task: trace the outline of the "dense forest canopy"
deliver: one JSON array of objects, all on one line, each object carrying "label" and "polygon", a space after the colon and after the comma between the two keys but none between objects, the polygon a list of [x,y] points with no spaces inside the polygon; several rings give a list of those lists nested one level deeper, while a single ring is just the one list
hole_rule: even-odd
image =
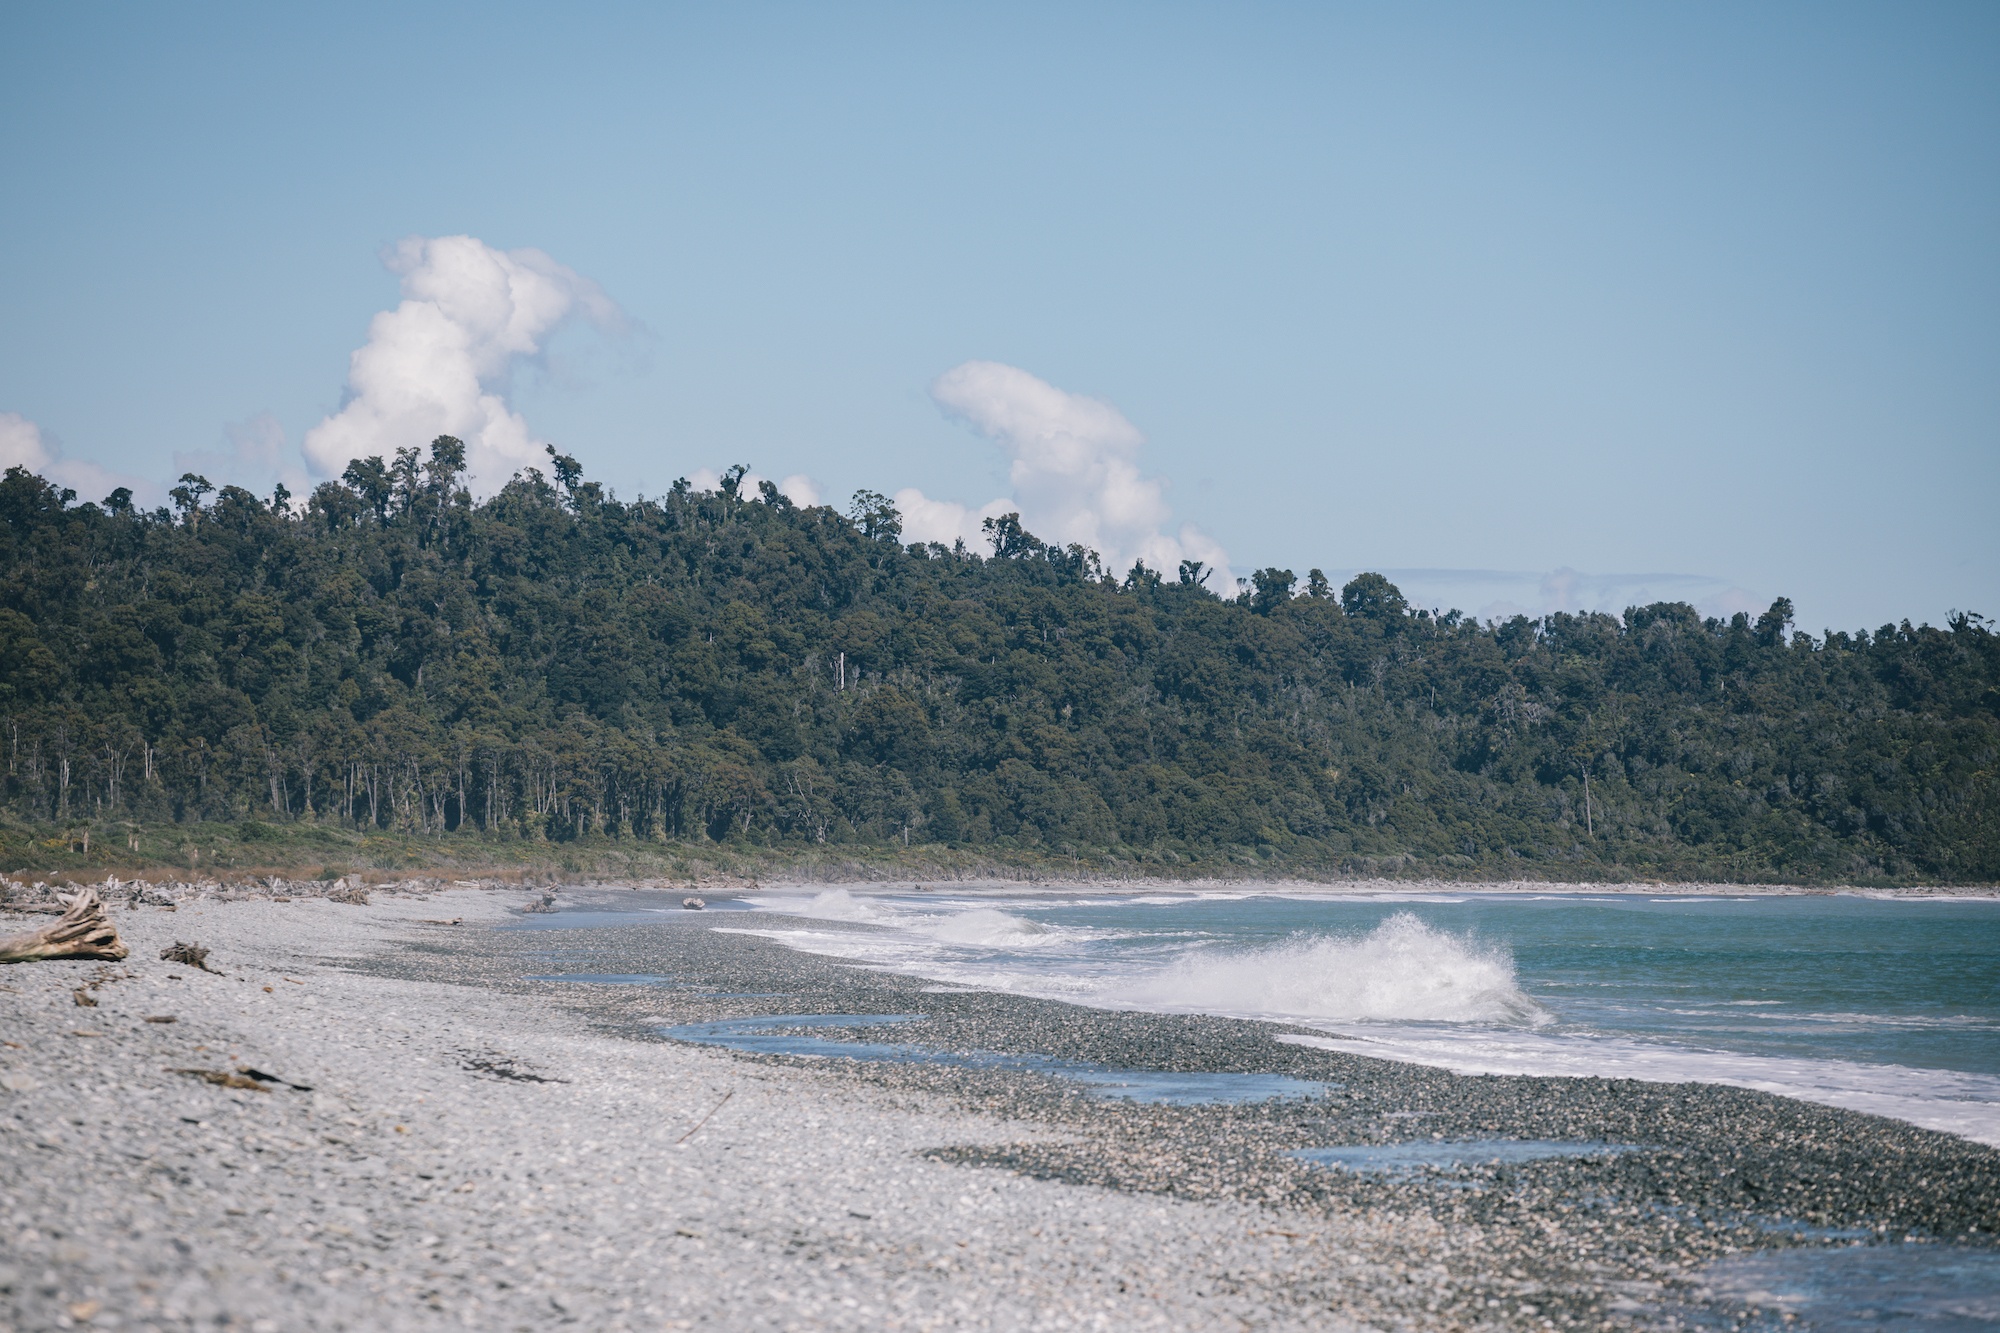
[{"label": "dense forest canopy", "polygon": [[619,502],[562,455],[476,504],[463,486],[464,447],[443,437],[428,452],[360,461],[301,503],[183,477],[171,510],[137,511],[126,491],[89,504],[16,467],[0,481],[0,719],[7,818],[103,830],[172,820],[308,821],[458,838],[969,846],[1074,857],[1078,867],[1236,865],[1568,877],[1595,875],[1962,881],[2000,878],[2000,645],[1982,617],[1817,638],[1791,630],[1790,604],[1720,622],[1679,603],[1491,624],[1414,609],[1378,574],[1345,585],[1266,568],[1230,600],[1207,588],[1202,567],[1116,574],[1085,549],[1044,544],[1011,516],[990,524],[989,552],[903,544],[894,506],[864,491],[848,513],[797,507],[767,484],[750,496],[733,468],[717,490]]}]

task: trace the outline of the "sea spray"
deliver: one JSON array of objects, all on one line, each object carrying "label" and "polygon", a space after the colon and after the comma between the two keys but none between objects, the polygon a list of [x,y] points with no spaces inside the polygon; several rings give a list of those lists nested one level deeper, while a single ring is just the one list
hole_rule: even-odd
[{"label": "sea spray", "polygon": [[1547,1021],[1547,1012],[1518,988],[1512,956],[1504,949],[1431,928],[1410,912],[1397,912],[1364,936],[1301,934],[1276,945],[1250,950],[1201,950],[1185,955],[1146,977],[1111,990],[1104,998],[1141,1007],[1321,1020],[1380,1020],[1529,1024]]},{"label": "sea spray", "polygon": [[1015,948],[1053,942],[1065,934],[1024,918],[990,908],[973,908],[943,917],[927,919],[918,928],[923,933],[944,943],[995,948]]},{"label": "sea spray", "polygon": [[794,914],[812,919],[876,925],[909,931],[944,944],[999,949],[1045,944],[1067,937],[1067,933],[991,907],[975,907],[943,913],[913,911],[879,899],[855,896],[843,888],[819,892],[801,907],[788,909]]},{"label": "sea spray", "polygon": [[848,890],[836,888],[820,892],[801,908],[785,909],[798,915],[813,919],[858,922],[880,922],[892,915],[881,904],[869,899],[856,899]]}]

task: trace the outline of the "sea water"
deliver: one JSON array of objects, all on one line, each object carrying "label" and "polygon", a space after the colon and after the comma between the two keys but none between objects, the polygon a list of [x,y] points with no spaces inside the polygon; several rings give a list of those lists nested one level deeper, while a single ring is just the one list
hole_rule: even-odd
[{"label": "sea water", "polygon": [[2000,900],[1962,897],[1912,898],[1861,894],[1700,896],[1670,893],[1352,893],[1251,889],[1121,894],[766,893],[745,900],[764,918],[735,918],[739,928],[798,948],[958,986],[1036,995],[1101,1006],[1272,1019],[1313,1030],[1282,1040],[1475,1073],[1583,1075],[1734,1084],[1889,1116],[2000,1146]]}]

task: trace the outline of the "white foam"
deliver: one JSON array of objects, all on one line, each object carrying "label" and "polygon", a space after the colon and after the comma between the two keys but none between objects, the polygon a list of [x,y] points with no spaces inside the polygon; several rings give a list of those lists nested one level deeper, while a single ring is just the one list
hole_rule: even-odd
[{"label": "white foam", "polygon": [[1509,954],[1432,928],[1410,913],[1398,912],[1362,936],[1302,936],[1257,950],[1194,952],[1137,981],[1105,990],[1103,999],[1144,1008],[1311,1020],[1406,1020],[1507,1023],[1545,1021],[1546,1012],[1519,989]]},{"label": "white foam", "polygon": [[917,929],[934,939],[951,944],[997,948],[1033,947],[1058,941],[1063,933],[996,909],[980,907],[961,911],[945,917],[926,920],[917,925]]},{"label": "white foam", "polygon": [[[2000,1077],[1827,1058],[1744,1054],[1712,1047],[1726,1032],[1784,1030],[1807,1040],[1845,1028],[1974,1032],[1996,1026],[1991,1018],[1951,1013],[1900,1016],[1826,1011],[1788,1012],[1786,1000],[1715,1000],[1666,1011],[1700,1021],[1670,1035],[1623,1035],[1562,1024],[1521,989],[1508,951],[1428,926],[1411,911],[1399,911],[1365,934],[1302,934],[1259,946],[1224,947],[1169,908],[1188,903],[1293,894],[1220,892],[1070,899],[1052,905],[1154,909],[1128,929],[1039,923],[1030,914],[1051,904],[1038,899],[853,894],[839,888],[813,895],[759,897],[756,907],[838,924],[816,929],[801,922],[744,930],[800,949],[955,986],[1037,996],[1088,1005],[1280,1020],[1333,1031],[1322,1037],[1280,1039],[1473,1073],[1615,1078],[1731,1084],[1887,1116],[2000,1146]],[[1565,994],[1618,989],[1604,980],[1565,978],[1542,983]],[[1298,894],[1325,899],[1380,902],[1405,895]],[[1410,894],[1405,901],[1438,902],[1445,896]]]},{"label": "white foam", "polygon": [[846,889],[832,889],[818,893],[802,907],[791,909],[792,913],[812,919],[863,922],[883,921],[888,915],[881,904],[871,899],[857,899]]},{"label": "white foam", "polygon": [[1456,1073],[1622,1078],[1664,1083],[1699,1082],[1743,1087],[1889,1117],[2000,1147],[2000,1077],[1841,1060],[1758,1056],[1613,1037],[1479,1029],[1459,1031],[1382,1027],[1361,1035],[1278,1035],[1281,1042],[1448,1069]]}]

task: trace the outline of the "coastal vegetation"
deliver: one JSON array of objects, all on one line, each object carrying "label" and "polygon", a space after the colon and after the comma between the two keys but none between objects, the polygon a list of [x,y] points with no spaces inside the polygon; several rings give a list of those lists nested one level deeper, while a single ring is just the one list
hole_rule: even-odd
[{"label": "coastal vegetation", "polygon": [[1981,616],[1817,637],[1794,630],[1789,602],[1722,621],[1678,603],[1489,623],[1413,606],[1377,573],[1335,587],[1317,571],[1260,570],[1243,589],[1214,589],[1204,568],[1106,570],[1093,551],[1044,543],[1012,516],[990,523],[987,550],[905,544],[893,504],[862,491],[846,514],[747,489],[737,467],[715,489],[620,501],[560,454],[476,503],[463,485],[464,447],[445,436],[427,451],[360,461],[301,501],[183,477],[170,508],[142,512],[124,490],[91,504],[18,467],[0,479],[0,870],[431,857],[466,866],[613,856],[635,866],[691,855],[767,869],[831,858],[888,866],[1018,865],[1089,874],[1342,874],[1960,883],[2000,879],[2000,642]]}]

